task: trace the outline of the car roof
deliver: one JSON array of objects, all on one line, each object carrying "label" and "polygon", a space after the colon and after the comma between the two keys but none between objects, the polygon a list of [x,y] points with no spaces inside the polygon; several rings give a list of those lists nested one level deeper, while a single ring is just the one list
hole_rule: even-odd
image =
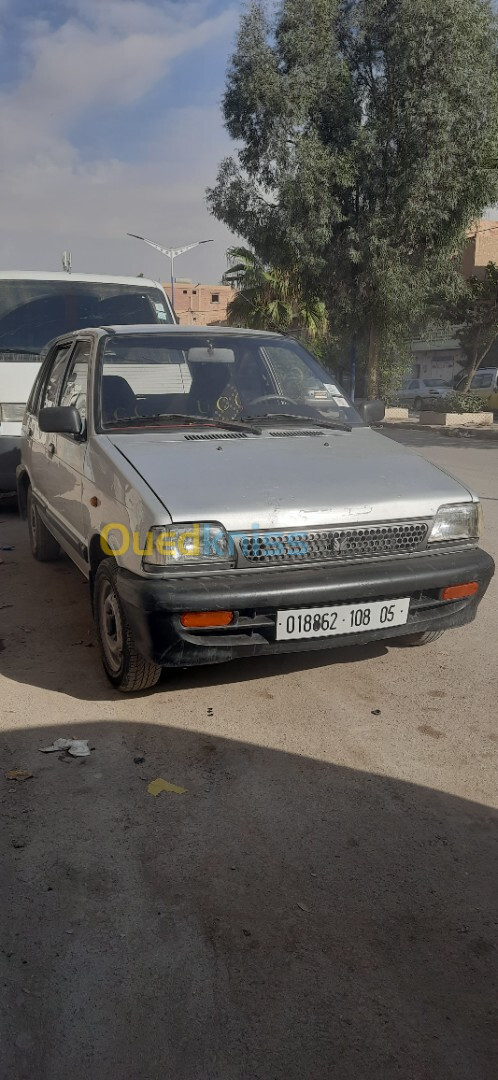
[{"label": "car roof", "polygon": [[0,270],[0,280],[67,281],[102,284],[116,284],[159,287],[163,290],[162,284],[155,280],[142,277],[129,277],[125,276],[70,273],[62,271],[26,271]]},{"label": "car roof", "polygon": [[134,324],[130,325],[114,325],[99,328],[114,334],[144,334],[148,333],[159,334],[195,334],[203,335],[210,334],[236,336],[267,337],[282,338],[283,335],[269,331],[249,329],[225,326],[209,325],[149,324]]}]

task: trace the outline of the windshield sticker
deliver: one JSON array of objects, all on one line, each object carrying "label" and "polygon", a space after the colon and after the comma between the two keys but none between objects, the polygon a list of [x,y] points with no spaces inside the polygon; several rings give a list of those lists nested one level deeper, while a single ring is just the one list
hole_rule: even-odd
[{"label": "windshield sticker", "polygon": [[329,394],[332,396],[336,394],[339,394],[339,390],[337,386],[334,384],[324,383],[324,385]]},{"label": "windshield sticker", "polygon": [[334,395],[333,399],[336,404],[343,407],[347,407],[347,403],[346,399],[342,396],[336,396]]},{"label": "windshield sticker", "polygon": [[156,314],[158,322],[168,322],[168,316],[163,302],[159,301],[152,301]]}]

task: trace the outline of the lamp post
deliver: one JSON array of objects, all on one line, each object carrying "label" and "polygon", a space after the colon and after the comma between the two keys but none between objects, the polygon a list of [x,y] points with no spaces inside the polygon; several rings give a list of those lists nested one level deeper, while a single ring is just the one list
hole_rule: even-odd
[{"label": "lamp post", "polygon": [[171,277],[171,303],[174,311],[174,261],[176,257],[189,251],[203,244],[214,242],[211,240],[204,240],[198,241],[176,248],[165,248],[158,244],[144,237],[134,234],[127,233],[128,236],[141,240],[161,253],[170,259]]}]

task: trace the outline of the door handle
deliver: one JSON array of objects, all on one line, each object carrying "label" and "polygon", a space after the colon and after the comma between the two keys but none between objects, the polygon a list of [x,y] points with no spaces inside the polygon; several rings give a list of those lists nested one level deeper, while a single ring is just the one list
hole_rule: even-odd
[{"label": "door handle", "polygon": [[49,443],[47,448],[47,452],[49,457],[53,457],[53,456],[55,452],[55,446],[53,443]]}]

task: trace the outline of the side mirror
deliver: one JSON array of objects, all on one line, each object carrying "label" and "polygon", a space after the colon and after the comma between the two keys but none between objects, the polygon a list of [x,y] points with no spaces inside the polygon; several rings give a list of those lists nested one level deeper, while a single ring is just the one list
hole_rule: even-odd
[{"label": "side mirror", "polygon": [[385,403],[381,400],[377,399],[377,400],[366,401],[358,405],[357,408],[364,422],[369,425],[381,423],[385,416]]},{"label": "side mirror", "polygon": [[38,421],[40,430],[47,433],[57,433],[68,434],[77,436],[82,434],[83,428],[83,424],[81,416],[78,410],[73,406],[55,406],[53,407],[45,407],[40,410]]}]

